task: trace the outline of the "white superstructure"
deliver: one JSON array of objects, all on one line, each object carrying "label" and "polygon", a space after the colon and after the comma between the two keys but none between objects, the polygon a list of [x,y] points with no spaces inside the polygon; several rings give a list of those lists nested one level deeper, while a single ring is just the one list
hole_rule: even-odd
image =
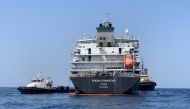
[{"label": "white superstructure", "polygon": [[[125,31],[125,33],[124,38],[116,38],[114,35],[114,28],[109,20],[104,21],[106,22],[100,23],[99,27],[95,28],[97,29],[97,34],[95,38],[85,38],[76,42],[76,47],[74,53],[71,55],[73,56],[72,61],[72,68],[71,70],[72,76],[86,76],[101,75],[99,76],[106,75],[116,75],[114,74],[126,75],[132,73],[139,74],[141,70],[140,66],[139,45],[139,40],[129,36],[128,34],[128,30]],[[133,68],[131,69],[126,69],[124,60],[127,53],[128,53],[132,54],[133,60]]]},{"label": "white superstructure", "polygon": [[43,88],[49,88],[53,87],[53,81],[51,80],[44,80],[44,78],[40,77],[40,75],[39,73],[36,77],[32,78],[31,83],[27,85],[26,86],[26,87],[30,87]]}]

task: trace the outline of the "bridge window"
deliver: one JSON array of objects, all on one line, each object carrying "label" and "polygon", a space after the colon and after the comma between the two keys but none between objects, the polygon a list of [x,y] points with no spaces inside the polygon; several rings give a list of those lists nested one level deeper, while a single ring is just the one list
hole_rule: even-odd
[{"label": "bridge window", "polygon": [[103,43],[101,41],[99,44],[99,47],[103,47]]},{"label": "bridge window", "polygon": [[107,47],[111,47],[111,42],[108,42],[107,45]]},{"label": "bridge window", "polygon": [[85,61],[85,57],[82,57],[82,61]]}]

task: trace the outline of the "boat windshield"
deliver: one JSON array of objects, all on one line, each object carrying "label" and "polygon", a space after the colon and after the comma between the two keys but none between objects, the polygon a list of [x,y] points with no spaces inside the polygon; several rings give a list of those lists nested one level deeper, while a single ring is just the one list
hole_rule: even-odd
[{"label": "boat windshield", "polygon": [[30,80],[33,82],[43,82],[45,80],[42,78],[40,79],[36,79]]}]

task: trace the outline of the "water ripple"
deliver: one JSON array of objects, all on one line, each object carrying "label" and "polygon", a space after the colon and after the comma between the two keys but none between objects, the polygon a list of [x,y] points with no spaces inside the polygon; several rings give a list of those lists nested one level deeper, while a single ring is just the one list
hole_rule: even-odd
[{"label": "water ripple", "polygon": [[114,96],[108,96],[104,97],[98,96],[90,96],[72,97],[67,94],[34,94],[30,95],[26,94],[21,94],[15,89],[17,88],[0,88],[0,109],[13,109],[11,108],[18,109],[64,109],[96,109],[124,109],[122,108],[129,109],[163,109],[161,108],[168,109],[172,109],[170,108],[177,109],[175,108],[185,109],[190,108],[190,89],[157,89],[154,91],[150,92],[144,91],[146,92],[140,92],[136,95]]}]

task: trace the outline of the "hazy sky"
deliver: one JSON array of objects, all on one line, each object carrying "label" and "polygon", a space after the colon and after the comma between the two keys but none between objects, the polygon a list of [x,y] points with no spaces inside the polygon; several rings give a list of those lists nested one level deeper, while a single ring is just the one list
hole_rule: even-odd
[{"label": "hazy sky", "polygon": [[153,79],[157,82],[157,87],[162,88],[168,87],[169,88],[190,88],[189,80],[190,76],[190,52],[190,0],[50,0],[0,0],[0,79],[0,86],[16,86],[25,85],[30,82],[31,78],[42,70],[45,77],[50,76],[54,81],[56,85],[67,85],[72,84],[69,82],[71,54],[73,52],[75,41],[82,38],[84,33],[90,36],[96,36],[96,28],[105,17],[105,13],[110,12],[113,25],[116,27],[115,32],[116,37],[121,37],[127,27],[132,35],[140,39],[140,49],[141,55],[144,59],[144,63]]}]

